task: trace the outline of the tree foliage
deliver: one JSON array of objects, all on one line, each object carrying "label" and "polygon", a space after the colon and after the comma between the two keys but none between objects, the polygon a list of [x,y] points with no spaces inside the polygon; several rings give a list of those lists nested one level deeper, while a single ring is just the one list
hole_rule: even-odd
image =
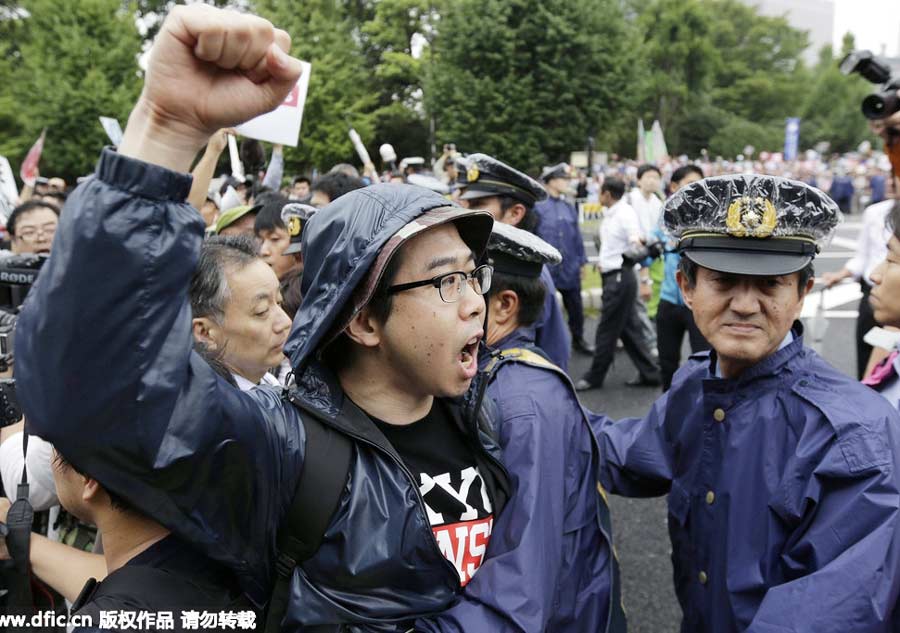
[{"label": "tree foliage", "polygon": [[[827,142],[834,151],[847,151],[870,137],[858,103],[873,87],[860,78],[840,75],[835,54],[826,48],[812,69],[800,60],[809,38],[780,18],[766,17],[739,0],[308,0],[208,0],[214,4],[258,12],[293,35],[293,53],[313,64],[299,147],[286,149],[287,174],[358,160],[347,133],[351,124],[360,133],[376,163],[378,145],[391,142],[400,156],[428,155],[431,143],[455,142],[461,150],[490,152],[526,170],[566,158],[594,136],[596,148],[634,155],[637,118],[661,120],[671,152],[696,155],[703,149],[730,157],[751,144],[759,150],[780,150],[786,117],[801,117],[801,148]],[[49,130],[41,170],[71,178],[89,172],[106,137],[96,117],[113,115],[123,123],[140,87],[139,54],[147,48],[172,0],[81,0],[61,7],[55,0],[0,0],[0,150],[16,167],[44,127]],[[852,38],[845,41],[842,54],[853,47]]]},{"label": "tree foliage", "polygon": [[442,17],[425,83],[426,105],[437,121],[437,134],[439,142],[454,142],[463,150],[491,153],[524,169],[533,169],[548,162],[565,159],[573,149],[584,148],[588,135],[603,135],[619,110],[627,107],[631,73],[628,54],[632,41],[616,0],[585,0],[575,3],[564,0],[452,0]]},{"label": "tree foliage", "polygon": [[141,42],[131,13],[122,9],[120,0],[84,0],[66,5],[64,11],[55,0],[27,0],[19,3],[21,16],[4,22],[3,30],[11,30],[13,37],[0,63],[0,77],[3,81],[0,96],[0,154],[7,156],[15,164],[21,161],[44,127],[48,131],[41,163],[42,173],[65,176],[68,181],[91,171],[99,151],[108,140],[98,120],[99,116],[117,117],[123,125],[140,88],[137,60]]}]

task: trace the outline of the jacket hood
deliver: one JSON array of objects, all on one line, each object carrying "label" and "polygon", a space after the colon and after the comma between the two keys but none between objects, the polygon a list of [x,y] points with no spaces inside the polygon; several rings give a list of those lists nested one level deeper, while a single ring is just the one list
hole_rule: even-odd
[{"label": "jacket hood", "polygon": [[[407,239],[419,231],[449,221],[456,223],[462,238],[479,258],[484,254],[494,220],[487,212],[463,209],[437,193],[417,186],[393,184],[377,184],[347,193],[315,214],[304,229],[302,241],[304,268],[301,285],[302,303],[294,319],[293,328],[285,347],[285,352],[297,374],[315,357],[318,348],[328,342],[327,336],[338,325],[336,321],[344,316],[358,286],[363,282],[377,259],[382,267],[388,258],[378,256],[387,244],[391,254]],[[423,215],[429,218],[427,225],[413,225],[413,230],[402,231],[398,240],[390,240],[416,219],[423,221]]]}]

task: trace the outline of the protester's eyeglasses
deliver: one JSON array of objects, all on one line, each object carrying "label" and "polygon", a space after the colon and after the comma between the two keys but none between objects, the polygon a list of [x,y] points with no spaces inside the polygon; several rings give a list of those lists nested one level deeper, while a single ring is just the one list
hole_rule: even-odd
[{"label": "protester's eyeglasses", "polygon": [[39,235],[42,235],[49,238],[53,237],[57,228],[57,224],[48,224],[38,227],[28,227],[22,228],[16,231],[15,237],[25,242],[32,243],[38,241]]},{"label": "protester's eyeglasses", "polygon": [[438,289],[441,299],[447,303],[456,303],[462,295],[467,282],[478,295],[484,295],[490,290],[493,268],[489,265],[483,265],[478,267],[470,273],[455,271],[436,276],[430,279],[391,286],[386,290],[391,294],[429,285]]}]

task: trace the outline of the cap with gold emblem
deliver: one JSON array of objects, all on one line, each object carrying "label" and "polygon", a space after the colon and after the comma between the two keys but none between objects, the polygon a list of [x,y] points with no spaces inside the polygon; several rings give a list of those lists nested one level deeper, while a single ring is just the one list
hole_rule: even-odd
[{"label": "cap with gold emblem", "polygon": [[569,166],[565,163],[560,163],[558,164],[544,167],[540,176],[542,181],[546,183],[555,178],[568,178]]},{"label": "cap with gold emblem", "polygon": [[301,243],[303,230],[307,222],[318,210],[310,205],[298,203],[289,203],[284,206],[281,213],[281,218],[284,223],[290,237],[290,244],[283,252],[284,255],[298,253],[302,251]]},{"label": "cap with gold emblem", "polygon": [[463,201],[493,196],[511,196],[530,206],[547,197],[546,191],[540,183],[523,173],[488,155],[480,153],[476,153],[468,156],[465,160],[465,170],[460,170],[460,174],[465,174],[466,183],[460,182],[460,186],[465,186],[465,191],[460,197]]},{"label": "cap with gold emblem", "polygon": [[664,218],[666,229],[678,242],[678,251],[699,265],[713,270],[735,274],[770,276],[793,273],[804,268],[830,240],[843,217],[836,203],[821,191],[802,182],[762,175],[737,175],[707,178],[682,188],[665,203]]}]

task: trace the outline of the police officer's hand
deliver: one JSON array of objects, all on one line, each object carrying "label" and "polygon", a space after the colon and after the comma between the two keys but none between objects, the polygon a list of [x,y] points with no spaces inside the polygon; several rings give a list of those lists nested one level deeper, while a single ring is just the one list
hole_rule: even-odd
[{"label": "police officer's hand", "polygon": [[169,13],[152,48],[143,91],[130,117],[119,153],[184,172],[188,171],[192,159],[216,130],[241,123],[277,107],[296,83],[301,71],[300,62],[289,55],[290,36],[262,18],[200,4],[177,6]]}]

